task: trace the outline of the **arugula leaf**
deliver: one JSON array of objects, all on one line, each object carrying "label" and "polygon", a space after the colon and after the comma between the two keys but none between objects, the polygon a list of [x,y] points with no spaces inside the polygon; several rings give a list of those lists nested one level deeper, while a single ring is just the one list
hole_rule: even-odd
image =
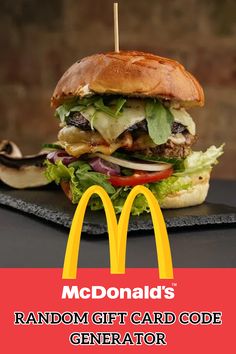
[{"label": "arugula leaf", "polygon": [[61,122],[62,123],[66,123],[66,120],[68,116],[69,116],[71,111],[81,111],[83,108],[83,104],[81,103],[80,105],[79,101],[83,101],[77,98],[73,98],[60,105],[55,111],[55,116],[59,118]]},{"label": "arugula leaf", "polygon": [[114,118],[116,118],[117,115],[116,114],[112,109],[104,104],[103,99],[101,96],[94,104],[95,108],[96,108],[101,111],[105,113]]},{"label": "arugula leaf", "polygon": [[147,122],[149,135],[155,144],[160,145],[165,143],[168,139],[171,134],[171,126],[174,120],[174,118],[171,112],[166,108],[158,101],[152,100],[148,100],[146,104],[145,111],[146,118]]},{"label": "arugula leaf", "polygon": [[80,160],[77,161],[72,163],[68,166],[69,168],[73,167],[75,171],[74,175],[77,177],[80,184],[84,189],[86,189],[91,186],[96,184],[101,186],[106,190],[108,194],[111,194],[115,192],[115,190],[108,180],[108,176],[104,174],[96,172],[94,172],[89,164],[84,161],[78,161]]},{"label": "arugula leaf", "polygon": [[123,159],[127,160],[131,160],[130,159],[132,155],[129,153],[128,154],[122,151],[122,152],[116,150],[112,155],[112,156]]},{"label": "arugula leaf", "polygon": [[72,167],[76,170],[80,169],[80,172],[87,172],[93,169],[91,167],[87,162],[81,160],[77,160],[77,161],[70,163],[68,167]]},{"label": "arugula leaf", "polygon": [[146,161],[163,162],[169,163],[173,165],[175,171],[182,171],[184,168],[184,159],[179,158],[175,157],[168,157],[162,156],[164,157],[156,156],[146,156],[139,153],[134,153],[132,156],[135,158]]},{"label": "arugula leaf", "polygon": [[107,192],[109,194],[113,194],[115,191],[114,187],[112,186],[108,180],[108,176],[105,175],[101,173],[93,172],[89,172],[91,171],[86,172],[82,171],[82,172],[78,169],[75,173],[75,174],[78,178],[81,185],[86,189],[93,185],[99,185],[103,187]]},{"label": "arugula leaf", "polygon": [[134,172],[134,171],[128,168],[121,168],[121,174],[125,176],[132,176]]},{"label": "arugula leaf", "polygon": [[96,96],[86,97],[81,99],[77,99],[77,101],[78,105],[81,105],[87,107],[93,104],[99,99],[99,96],[95,95]]},{"label": "arugula leaf", "polygon": [[94,97],[89,97],[81,99],[77,97],[73,97],[73,98],[67,101],[58,107],[57,108],[55,112],[55,116],[59,117],[59,118],[62,123],[66,123],[66,119],[70,114],[70,112],[79,112],[90,105],[91,105],[97,100],[99,96],[92,96]]},{"label": "arugula leaf", "polygon": [[117,99],[115,110],[115,115],[117,116],[120,112],[127,100],[121,97]]},{"label": "arugula leaf", "polygon": [[92,105],[98,110],[99,110],[115,118],[117,117],[127,100],[121,97],[116,98],[112,97],[112,100],[110,97],[111,103],[112,108],[111,106],[105,104],[103,99],[101,96],[95,95],[96,96],[82,98],[82,99],[75,97],[68,101],[64,103],[56,109],[55,114],[55,116],[59,117],[61,123],[65,124],[70,114],[70,112],[80,112],[84,110],[86,108]]}]

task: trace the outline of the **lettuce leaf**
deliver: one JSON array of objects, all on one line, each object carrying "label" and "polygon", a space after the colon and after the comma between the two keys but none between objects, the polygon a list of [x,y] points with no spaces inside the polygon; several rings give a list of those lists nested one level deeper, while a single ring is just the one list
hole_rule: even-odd
[{"label": "lettuce leaf", "polygon": [[200,151],[196,152],[193,152],[184,160],[183,165],[184,168],[183,171],[175,173],[175,176],[181,176],[188,175],[197,174],[203,171],[210,171],[214,164],[215,166],[218,162],[218,158],[223,154],[223,150],[224,144],[223,144],[219,147],[211,146],[204,152]]},{"label": "lettuce leaf", "polygon": [[149,187],[150,189],[156,197],[159,202],[160,202],[167,196],[178,192],[182,190],[187,190],[192,187],[192,181],[191,177],[187,176],[182,177],[172,176],[168,178],[163,180],[158,183],[150,184]]},{"label": "lettuce leaf", "polygon": [[50,182],[55,181],[56,184],[59,184],[62,180],[69,181],[72,193],[72,203],[78,203],[82,195],[88,187],[96,184],[102,186],[106,190],[108,194],[115,194],[115,189],[108,181],[108,177],[105,175],[97,172],[91,171],[90,165],[83,161],[77,161],[69,165],[68,167],[63,164],[62,161],[57,161],[55,165],[47,160],[45,162],[46,167],[46,171],[45,173],[46,177]]},{"label": "lettuce leaf", "polygon": [[51,182],[53,181],[57,184],[58,184],[63,180],[69,181],[71,178],[74,172],[74,170],[75,169],[66,167],[61,161],[58,161],[57,164],[54,164],[50,162],[47,160],[45,160],[46,169],[45,173],[46,177],[50,183]]}]

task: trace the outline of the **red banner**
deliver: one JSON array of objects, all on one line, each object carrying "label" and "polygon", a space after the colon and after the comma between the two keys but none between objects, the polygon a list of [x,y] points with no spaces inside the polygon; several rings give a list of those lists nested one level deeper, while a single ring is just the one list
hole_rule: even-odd
[{"label": "red banner", "polygon": [[235,281],[236,269],[174,269],[174,280],[159,280],[157,269],[127,269],[126,275],[110,275],[109,269],[79,269],[77,279],[72,281],[62,280],[62,269],[1,269],[0,320],[1,352],[6,354],[25,353],[55,353],[59,354],[80,352],[85,353],[136,353],[138,349],[142,353],[217,353],[235,353],[234,339],[235,291]]}]

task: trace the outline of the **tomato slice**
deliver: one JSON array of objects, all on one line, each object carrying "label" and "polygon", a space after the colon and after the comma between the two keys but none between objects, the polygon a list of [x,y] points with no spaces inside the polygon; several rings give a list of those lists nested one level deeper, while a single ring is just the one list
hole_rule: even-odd
[{"label": "tomato slice", "polygon": [[157,172],[148,172],[138,171],[133,174],[134,175],[128,176],[111,176],[110,175],[109,180],[113,186],[134,186],[136,185],[150,183],[159,181],[169,177],[173,174],[173,168],[166,169],[168,170]]}]

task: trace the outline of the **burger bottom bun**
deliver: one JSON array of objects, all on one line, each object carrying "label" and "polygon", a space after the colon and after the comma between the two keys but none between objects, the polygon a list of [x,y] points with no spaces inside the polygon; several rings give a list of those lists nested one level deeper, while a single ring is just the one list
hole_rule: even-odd
[{"label": "burger bottom bun", "polygon": [[183,190],[174,194],[167,196],[164,200],[160,202],[160,207],[164,209],[168,209],[181,208],[198,205],[203,203],[206,199],[209,187],[209,179],[205,180],[201,183],[196,184],[191,187],[191,188],[187,190]]},{"label": "burger bottom bun", "polygon": [[63,191],[67,197],[68,199],[72,201],[72,193],[70,187],[70,183],[66,181],[61,181],[60,185]]},{"label": "burger bottom bun", "polygon": [[[171,194],[166,197],[159,203],[161,208],[166,209],[182,208],[202,204],[205,200],[208,192],[209,186],[210,173],[205,171],[204,175],[192,177],[192,181],[193,185],[189,189],[180,191],[173,194]],[[63,181],[61,183],[61,187],[68,198],[72,201],[72,195],[69,182]]]}]

